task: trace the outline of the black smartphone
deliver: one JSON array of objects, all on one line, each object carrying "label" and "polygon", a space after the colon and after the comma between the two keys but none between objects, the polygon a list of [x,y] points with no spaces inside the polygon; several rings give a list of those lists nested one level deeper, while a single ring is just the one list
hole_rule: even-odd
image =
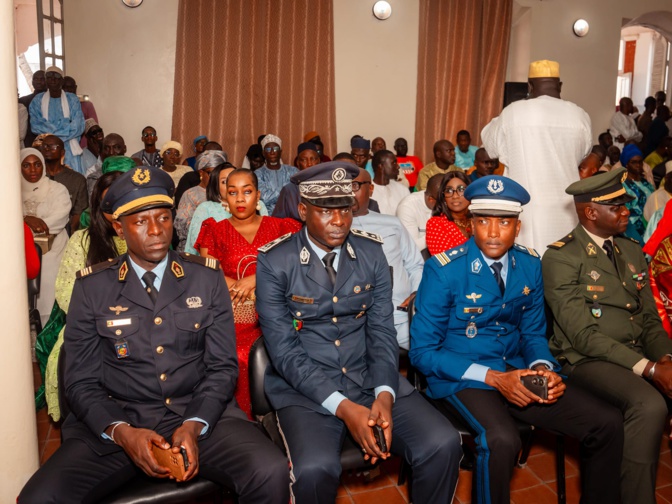
[{"label": "black smartphone", "polygon": [[521,377],[521,381],[524,386],[539,397],[544,400],[548,399],[548,380],[546,376],[536,375],[527,375]]},{"label": "black smartphone", "polygon": [[386,453],[389,451],[387,446],[383,428],[378,425],[374,425],[372,428],[376,443],[381,452]]},{"label": "black smartphone", "polygon": [[397,306],[396,309],[401,311],[408,312],[408,306]]},{"label": "black smartphone", "polygon": [[186,471],[189,467],[189,462],[187,452],[185,447],[181,446],[181,453],[183,457],[184,467]]}]

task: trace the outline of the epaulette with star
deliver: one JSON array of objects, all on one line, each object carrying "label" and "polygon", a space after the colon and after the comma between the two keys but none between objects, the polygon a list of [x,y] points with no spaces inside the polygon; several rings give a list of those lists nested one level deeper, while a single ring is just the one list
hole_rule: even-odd
[{"label": "epaulette with star", "polygon": [[552,243],[546,246],[549,248],[557,249],[561,248],[568,243],[572,241],[573,241],[574,237],[571,233],[561,239]]},{"label": "epaulette with star", "polygon": [[466,254],[467,252],[467,246],[459,246],[440,253],[433,256],[433,260],[434,259],[439,263],[440,267],[446,266],[448,264],[452,261]]},{"label": "epaulette with star", "polygon": [[355,228],[351,228],[351,230],[350,230],[354,235],[369,239],[378,243],[383,244],[384,242],[383,238],[380,235],[361,230]]},{"label": "epaulette with star", "polygon": [[92,274],[97,273],[104,270],[109,268],[115,265],[119,262],[119,257],[115,258],[112,258],[100,263],[84,268],[77,272],[76,278],[82,278]]},{"label": "epaulette with star", "polygon": [[292,233],[288,233],[258,248],[257,250],[262,253],[266,253],[272,249],[279,244],[289,239],[292,235]]},{"label": "epaulette with star", "polygon": [[[188,253],[180,253],[180,257],[186,261],[189,262],[202,265],[214,270],[220,270],[219,261],[216,259],[208,257],[204,257]],[[180,276],[180,275],[176,273],[176,276]]]},{"label": "epaulette with star", "polygon": [[539,257],[539,255],[536,251],[536,250],[530,247],[526,247],[522,245],[518,244],[514,244],[514,248],[519,251],[522,252],[526,253],[534,257]]}]

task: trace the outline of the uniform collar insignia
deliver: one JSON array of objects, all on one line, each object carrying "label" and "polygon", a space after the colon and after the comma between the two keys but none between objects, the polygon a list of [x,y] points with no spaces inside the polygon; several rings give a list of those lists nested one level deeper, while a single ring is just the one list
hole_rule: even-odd
[{"label": "uniform collar insignia", "polygon": [[515,268],[516,266],[516,261],[514,256],[511,257],[511,262],[512,268]]},{"label": "uniform collar insignia", "polygon": [[481,261],[477,258],[472,261],[471,266],[471,272],[474,273],[478,274],[480,271],[482,267],[482,265]]},{"label": "uniform collar insignia", "polygon": [[354,250],[349,242],[348,244],[347,242],[346,248],[349,254],[352,259],[356,259],[356,256]]},{"label": "uniform collar insignia", "polygon": [[473,292],[469,295],[466,295],[465,297],[470,300],[472,300],[475,304],[478,298],[479,300],[482,296],[481,294],[477,294]]},{"label": "uniform collar insignia", "polygon": [[119,316],[121,312],[124,312],[128,310],[130,308],[126,307],[123,307],[119,305],[113,307],[109,307],[110,310],[116,313],[115,314],[115,315]]},{"label": "uniform collar insignia", "polygon": [[309,250],[305,247],[304,246],[300,253],[300,263],[304,265],[309,263],[310,255]]},{"label": "uniform collar insignia", "polygon": [[125,260],[121,265],[118,272],[118,279],[120,282],[124,282],[128,273],[128,264]]},{"label": "uniform collar insignia", "polygon": [[184,277],[184,271],[181,265],[175,261],[172,261],[171,268],[172,273],[176,276],[174,277],[180,278]]},{"label": "uniform collar insignia", "polygon": [[592,243],[588,243],[586,247],[586,250],[589,256],[596,255],[597,255],[597,253],[596,246]]}]

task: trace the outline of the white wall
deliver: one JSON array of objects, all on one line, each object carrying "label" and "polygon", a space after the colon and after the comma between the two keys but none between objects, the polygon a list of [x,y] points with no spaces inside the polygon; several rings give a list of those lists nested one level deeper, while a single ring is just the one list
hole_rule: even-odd
[{"label": "white wall", "polygon": [[150,124],[156,128],[160,144],[170,139],[172,120],[178,0],[146,0],[137,8],[127,8],[118,0],[64,0],[66,72],[77,80],[79,94],[88,94],[95,106],[101,124],[106,134],[114,132],[123,135],[130,155],[142,148],[141,129]]},{"label": "white wall", "polygon": [[[618,68],[619,43],[623,18],[631,19],[650,11],[663,10],[672,10],[672,2],[668,0],[592,0],[588,3],[584,0],[541,1],[535,0],[514,0],[522,6],[530,7],[532,16],[531,59],[551,59],[559,62],[563,84],[562,97],[581,106],[591,116],[594,137],[606,129],[615,110],[614,101]],[[572,25],[577,18],[585,18],[590,24],[590,32],[585,38],[577,38],[572,31]]]},{"label": "white wall", "polygon": [[389,0],[392,7],[392,16],[384,21],[377,20],[372,13],[373,1],[351,0],[333,0],[334,10],[335,78],[336,112],[338,151],[350,151],[349,140],[355,133],[370,139],[379,136],[386,140],[387,146],[391,151],[395,138],[405,137],[409,145],[409,153],[413,153],[414,144],[418,54],[419,0]]}]

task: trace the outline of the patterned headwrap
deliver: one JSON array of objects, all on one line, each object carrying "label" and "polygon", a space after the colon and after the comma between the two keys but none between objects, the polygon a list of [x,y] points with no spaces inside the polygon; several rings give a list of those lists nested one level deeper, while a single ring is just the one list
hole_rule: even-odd
[{"label": "patterned headwrap", "polygon": [[263,148],[269,143],[275,143],[282,148],[282,140],[278,137],[272,134],[268,134],[262,139],[261,144],[262,148]]},{"label": "patterned headwrap", "polygon": [[126,172],[136,167],[136,164],[134,160],[128,157],[124,156],[110,156],[103,161],[102,168],[102,173],[105,174],[114,171]]},{"label": "patterned headwrap", "polygon": [[228,161],[228,157],[226,153],[222,151],[218,150],[209,150],[204,152],[197,156],[195,164],[196,171],[198,171],[210,167],[214,168]]},{"label": "patterned headwrap", "polygon": [[182,146],[180,143],[171,140],[163,144],[163,145],[160,150],[160,155],[163,156],[164,152],[167,150],[172,148],[178,150],[178,151],[181,157],[183,150]]}]

